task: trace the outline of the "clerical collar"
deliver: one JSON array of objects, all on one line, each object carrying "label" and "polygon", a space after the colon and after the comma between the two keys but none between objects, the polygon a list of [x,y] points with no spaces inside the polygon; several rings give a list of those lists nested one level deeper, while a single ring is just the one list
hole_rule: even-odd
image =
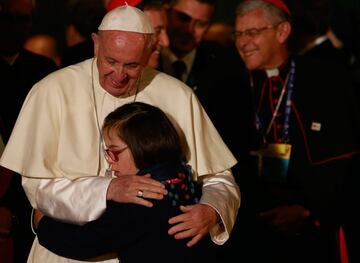
[{"label": "clerical collar", "polygon": [[279,76],[280,72],[278,68],[273,68],[275,69],[269,69],[265,70],[267,77],[270,78],[275,76]]},{"label": "clerical collar", "polygon": [[284,78],[288,71],[290,67],[289,58],[287,58],[281,65],[276,68],[268,69],[266,69],[264,70],[267,77],[268,78],[280,76],[280,77],[282,76]]}]

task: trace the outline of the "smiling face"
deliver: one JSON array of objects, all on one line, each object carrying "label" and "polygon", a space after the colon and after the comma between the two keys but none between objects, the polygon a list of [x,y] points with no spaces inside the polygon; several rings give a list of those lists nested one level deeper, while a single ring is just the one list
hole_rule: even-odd
[{"label": "smiling face", "polygon": [[132,175],[136,174],[138,170],[135,165],[134,159],[130,149],[126,144],[119,136],[116,128],[112,127],[104,131],[103,136],[105,142],[106,148],[106,159],[109,164],[111,164],[112,170],[117,172],[117,175]]},{"label": "smiling face", "polygon": [[144,9],[144,13],[148,15],[153,25],[155,34],[154,35],[153,51],[151,54],[148,62],[148,66],[155,68],[159,68],[160,51],[161,53],[162,49],[169,46],[169,38],[167,32],[167,28],[168,24],[167,15],[165,7],[155,7],[157,8]]},{"label": "smiling face", "polygon": [[101,31],[97,34],[93,34],[95,56],[97,57],[97,64],[99,72],[99,81],[101,86],[109,93],[116,97],[123,97],[135,94],[137,81],[143,68],[147,63],[150,50],[149,46],[150,36],[145,34],[112,30],[107,31]]},{"label": "smiling face", "polygon": [[[255,9],[242,16],[236,16],[235,33],[236,37],[235,40],[236,46],[246,66],[249,70],[262,69],[268,69],[275,68],[282,64],[286,59],[288,55],[286,43],[291,30],[290,24],[287,22],[276,22],[271,20],[262,9]],[[256,30],[255,34],[250,33]]]}]

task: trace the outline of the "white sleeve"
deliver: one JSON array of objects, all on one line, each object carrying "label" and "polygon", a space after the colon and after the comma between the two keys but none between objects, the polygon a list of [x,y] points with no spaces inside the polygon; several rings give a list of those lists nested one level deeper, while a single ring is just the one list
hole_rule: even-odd
[{"label": "white sleeve", "polygon": [[[82,224],[96,219],[103,213],[106,208],[106,197],[108,187],[112,178],[106,177],[87,177],[74,180],[70,180],[66,178],[46,179],[35,179],[39,181],[37,187],[35,197],[36,207],[41,210],[44,214],[63,221],[78,224]],[[31,185],[25,181],[34,179],[24,177],[23,182],[24,187],[26,190],[26,185]]]},{"label": "white sleeve", "polygon": [[222,245],[227,241],[235,223],[239,207],[240,207],[240,191],[238,186],[235,181],[233,176],[231,170],[225,170],[225,171],[218,173],[214,175],[202,176],[198,178],[202,180],[203,185],[202,190],[202,195],[200,203],[209,205],[215,209],[219,215],[222,220],[217,224],[210,230],[210,234],[212,239],[215,244]]}]

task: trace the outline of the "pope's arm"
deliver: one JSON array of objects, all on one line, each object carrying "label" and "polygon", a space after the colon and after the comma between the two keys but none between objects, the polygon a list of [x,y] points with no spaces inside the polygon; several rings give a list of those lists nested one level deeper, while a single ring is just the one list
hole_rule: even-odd
[{"label": "pope's arm", "polygon": [[96,219],[103,213],[106,208],[107,190],[112,179],[107,177],[86,177],[73,180],[66,178],[47,179],[31,178],[22,176],[22,185],[33,207],[39,209],[45,214],[63,221],[78,224],[82,224]]},{"label": "pope's arm", "polygon": [[216,225],[211,228],[210,232],[213,242],[220,245],[225,243],[227,241],[235,223],[239,207],[240,207],[240,191],[238,186],[235,181],[233,176],[231,170],[226,170],[215,175],[203,176],[202,175],[201,179],[203,183],[203,192],[202,197],[200,201],[201,204],[205,204],[210,206],[217,212],[220,217],[220,219]]},{"label": "pope's arm", "polygon": [[[67,178],[45,179],[38,179],[23,177],[23,186],[33,206],[40,209],[45,214],[63,221],[80,224],[97,219],[104,211],[106,207],[106,201],[109,200],[122,203],[131,203],[149,207],[153,206],[151,200],[155,199],[160,200],[167,191],[163,184],[147,176],[127,175],[128,176],[110,177],[104,177],[100,176],[86,177],[71,180]],[[144,189],[147,199],[136,196],[137,189]]]},{"label": "pope's arm", "polygon": [[[22,184],[33,206],[39,209],[49,216],[69,222],[80,224],[97,219],[103,212],[106,208],[107,190],[112,178],[100,177],[90,177],[71,180],[66,178],[48,179],[40,179],[23,177]],[[224,243],[228,238],[234,224],[240,202],[240,197],[239,190],[229,169],[221,173],[202,177],[203,183],[203,194],[200,203],[211,206],[219,215],[221,220],[210,231],[213,241],[218,244]]]}]

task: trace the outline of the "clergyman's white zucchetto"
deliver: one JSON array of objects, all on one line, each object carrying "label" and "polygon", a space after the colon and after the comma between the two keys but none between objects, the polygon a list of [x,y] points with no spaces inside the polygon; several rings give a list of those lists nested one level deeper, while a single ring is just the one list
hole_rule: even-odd
[{"label": "clergyman's white zucchetto", "polygon": [[126,4],[114,9],[107,13],[104,17],[98,29],[98,30],[102,31],[107,30],[117,30],[121,31],[141,33],[148,34],[153,34],[154,32],[152,24],[148,16],[138,8],[130,6]]}]

